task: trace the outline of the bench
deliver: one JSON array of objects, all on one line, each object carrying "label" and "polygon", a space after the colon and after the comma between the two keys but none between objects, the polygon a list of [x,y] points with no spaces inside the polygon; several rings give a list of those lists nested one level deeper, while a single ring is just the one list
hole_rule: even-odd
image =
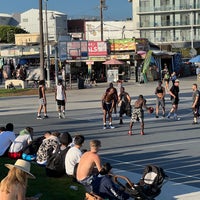
[{"label": "bench", "polygon": [[9,89],[9,86],[12,85],[15,87],[16,86],[21,86],[23,90],[25,88],[26,84],[23,80],[13,79],[9,79],[5,81],[5,89]]}]

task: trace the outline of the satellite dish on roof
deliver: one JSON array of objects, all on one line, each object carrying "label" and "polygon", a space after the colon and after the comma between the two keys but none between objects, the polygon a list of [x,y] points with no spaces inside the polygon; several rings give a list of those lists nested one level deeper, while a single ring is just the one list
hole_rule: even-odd
[{"label": "satellite dish on roof", "polygon": [[195,48],[192,48],[190,51],[190,55],[193,57],[197,55],[197,52]]}]

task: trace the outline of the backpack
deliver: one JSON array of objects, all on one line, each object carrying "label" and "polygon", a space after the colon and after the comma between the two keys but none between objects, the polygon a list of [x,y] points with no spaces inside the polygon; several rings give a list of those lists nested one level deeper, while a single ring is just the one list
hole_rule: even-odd
[{"label": "backpack", "polygon": [[50,155],[49,156],[47,160],[46,168],[46,172],[47,176],[52,177],[59,177],[65,174],[65,158],[66,154],[70,147],[67,147],[63,150],[60,149],[60,146],[58,146],[55,152],[54,152]]},{"label": "backpack", "polygon": [[164,171],[163,168],[153,165],[147,165],[144,170],[143,173],[143,175],[140,181],[139,185],[143,187],[145,193],[149,195],[152,195],[156,193],[160,193],[161,190],[160,190],[162,186],[164,181],[167,176]]},{"label": "backpack", "polygon": [[24,149],[23,149],[22,153],[24,153],[28,155],[35,155],[37,152],[39,148],[42,143],[43,140],[45,139],[44,136],[40,136],[42,137],[38,137],[31,141],[31,143]]}]

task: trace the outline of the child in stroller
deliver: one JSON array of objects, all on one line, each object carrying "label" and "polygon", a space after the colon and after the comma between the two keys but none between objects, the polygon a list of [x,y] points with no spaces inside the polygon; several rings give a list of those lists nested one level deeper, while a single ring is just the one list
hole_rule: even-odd
[{"label": "child in stroller", "polygon": [[[118,175],[114,175],[114,182],[122,187],[126,188],[125,189],[125,192],[129,194],[130,196],[136,200],[154,200],[154,198],[158,196],[161,192],[161,189],[164,183],[164,182],[168,177],[162,168],[154,165],[147,165],[144,170],[142,177],[138,183],[136,184],[132,183],[127,177]],[[120,182],[119,179],[124,179],[126,183],[125,185]]]}]

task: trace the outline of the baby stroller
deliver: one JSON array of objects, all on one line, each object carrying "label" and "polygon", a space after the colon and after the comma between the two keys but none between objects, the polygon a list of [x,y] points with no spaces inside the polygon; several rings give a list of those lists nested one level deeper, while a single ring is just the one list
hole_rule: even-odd
[{"label": "baby stroller", "polygon": [[[115,183],[119,185],[120,187],[124,188],[125,192],[129,194],[130,196],[136,200],[153,200],[161,193],[161,189],[165,181],[167,180],[168,176],[167,176],[162,168],[154,165],[147,165],[144,170],[143,174],[140,180],[137,184],[135,184],[128,179],[127,177],[119,175],[113,175],[113,179]],[[121,181],[118,180],[121,179]],[[123,184],[122,182],[123,179]]]}]

